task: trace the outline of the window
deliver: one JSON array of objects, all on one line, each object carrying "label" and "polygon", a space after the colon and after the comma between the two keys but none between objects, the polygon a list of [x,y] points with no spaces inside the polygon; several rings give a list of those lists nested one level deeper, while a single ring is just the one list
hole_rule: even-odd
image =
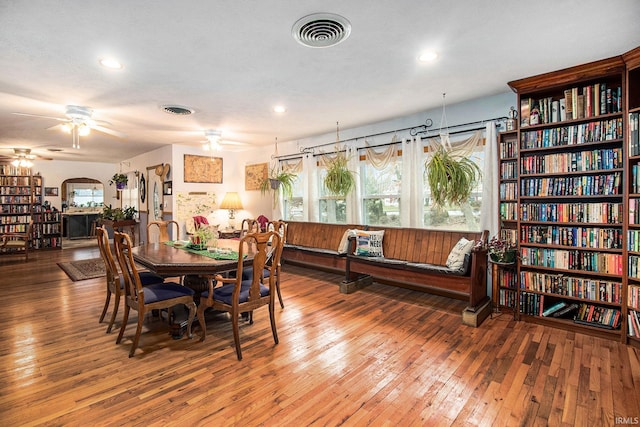
[{"label": "window", "polygon": [[375,168],[371,163],[362,160],[360,171],[363,196],[363,215],[364,223],[370,225],[400,226],[400,198],[402,174],[401,160],[397,160],[390,163],[384,168],[380,170]]},{"label": "window", "polygon": [[[462,206],[458,205],[450,205],[439,208],[435,208],[430,201],[430,190],[425,174],[423,174],[424,202],[424,226],[428,228],[438,228],[450,230],[457,230],[480,231],[480,213],[482,201],[482,180],[478,181],[469,198],[469,203]],[[471,156],[482,172],[484,165],[484,147],[481,145],[475,147]],[[423,164],[427,157],[426,153],[423,159]]]},{"label": "window", "polygon": [[323,183],[328,171],[324,168],[320,168],[318,175],[318,185],[320,197],[319,198],[319,221],[326,223],[346,223],[347,216],[346,211],[347,207],[345,198],[341,196],[330,195]]},{"label": "window", "polygon": [[293,185],[292,194],[292,198],[285,198],[284,201],[283,215],[285,220],[294,221],[303,221],[304,219],[303,199],[304,193],[304,187],[302,174],[298,173],[295,181]]}]

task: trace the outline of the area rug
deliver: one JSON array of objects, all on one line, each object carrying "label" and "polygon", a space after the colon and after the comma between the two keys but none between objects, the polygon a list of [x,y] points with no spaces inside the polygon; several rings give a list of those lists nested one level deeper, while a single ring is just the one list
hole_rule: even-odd
[{"label": "area rug", "polygon": [[57,265],[74,281],[79,281],[101,277],[106,275],[106,272],[104,262],[101,258],[94,258],[96,259],[91,259],[67,262],[61,262]]}]

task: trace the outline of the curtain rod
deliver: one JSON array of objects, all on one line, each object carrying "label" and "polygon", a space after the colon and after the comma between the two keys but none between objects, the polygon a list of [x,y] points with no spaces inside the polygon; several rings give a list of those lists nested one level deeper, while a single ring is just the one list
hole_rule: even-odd
[{"label": "curtain rod", "polygon": [[[387,131],[361,136],[339,140],[338,141],[325,143],[307,147],[301,147],[299,150],[301,154],[313,154],[313,150],[320,147],[337,144],[353,140],[364,139],[382,135],[406,131],[409,131],[411,136],[416,136],[419,134],[423,133],[439,131],[443,129],[457,128],[477,124],[482,124],[491,121],[503,121],[509,119],[505,116],[494,118],[481,120],[434,129],[429,129],[433,124],[433,120],[428,118],[426,120],[424,125],[415,126]],[[300,156],[299,153],[272,157],[275,159],[281,159],[289,157],[295,158]],[[484,129],[482,128],[475,128],[473,129],[469,129],[451,132],[448,134],[455,134]],[[384,144],[376,145],[374,147],[388,145],[393,143],[386,143]],[[336,153],[334,152],[324,154],[329,154]]]}]

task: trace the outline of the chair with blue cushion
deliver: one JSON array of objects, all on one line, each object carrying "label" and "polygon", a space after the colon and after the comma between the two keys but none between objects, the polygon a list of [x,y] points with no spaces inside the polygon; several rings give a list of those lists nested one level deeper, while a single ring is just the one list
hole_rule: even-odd
[{"label": "chair with blue cushion", "polygon": [[131,249],[132,245],[129,235],[125,233],[114,232],[114,243],[118,261],[125,285],[125,310],[121,327],[116,343],[120,343],[127,325],[130,309],[136,310],[138,314],[137,327],[130,352],[129,357],[133,356],[138,345],[144,319],[147,313],[154,310],[168,309],[179,304],[185,304],[189,309],[189,314],[187,326],[187,337],[192,338],[191,328],[196,310],[196,306],[193,298],[194,290],[172,282],[157,283],[143,286],[141,278],[138,273]]},{"label": "chair with blue cushion", "polygon": [[[236,278],[225,278],[220,275],[215,276],[216,288],[214,282],[210,280],[208,290],[202,293],[198,310],[198,320],[202,330],[201,342],[206,339],[206,325],[204,313],[207,308],[229,313],[231,318],[237,356],[238,360],[242,360],[242,354],[239,336],[239,316],[243,313],[251,313],[256,309],[265,305],[269,307],[269,313],[273,338],[277,345],[278,341],[274,312],[276,282],[273,273],[268,279],[263,281],[263,273],[268,259],[272,256],[274,265],[279,263],[279,253],[271,249],[280,246],[280,235],[275,232],[251,233],[246,235],[241,239],[238,251],[239,255]],[[251,266],[253,273],[249,279],[243,280],[244,255],[250,251],[253,256]]]},{"label": "chair with blue cushion", "polygon": [[[99,319],[99,324],[103,321],[108,309],[112,294],[114,297],[114,305],[110,320],[106,332],[110,334],[119,308],[119,302],[124,290],[124,277],[120,275],[114,258],[111,249],[107,230],[103,227],[96,227],[96,233],[100,254],[105,264],[107,292],[106,299],[103,310]],[[146,272],[138,272],[143,286],[155,283],[162,283],[164,278],[152,272],[144,271]]]}]

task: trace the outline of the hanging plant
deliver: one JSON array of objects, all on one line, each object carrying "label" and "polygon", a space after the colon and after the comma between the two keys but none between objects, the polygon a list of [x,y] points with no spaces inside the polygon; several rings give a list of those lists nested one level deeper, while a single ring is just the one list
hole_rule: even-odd
[{"label": "hanging plant", "polygon": [[351,192],[355,187],[356,180],[355,175],[352,171],[348,169],[348,159],[344,152],[338,152],[336,156],[327,163],[327,173],[324,179],[324,185],[330,194],[341,196],[345,196]]},{"label": "hanging plant", "polygon": [[119,173],[115,173],[109,182],[110,186],[111,185],[115,184],[117,189],[122,190],[120,189],[124,189],[128,181],[128,178],[126,174]]},{"label": "hanging plant", "polygon": [[435,206],[443,206],[447,204],[456,205],[461,205],[467,202],[476,183],[481,172],[477,164],[467,157],[456,158],[441,145],[434,153],[432,157],[425,163],[427,178],[431,191],[431,196]]},{"label": "hanging plant", "polygon": [[297,177],[297,175],[293,173],[284,171],[279,171],[273,167],[269,175],[269,176],[262,181],[260,186],[261,194],[264,195],[271,191],[273,192],[274,204],[277,204],[279,199],[279,192],[282,191],[283,196],[286,198],[291,198],[293,194],[293,186]]}]

